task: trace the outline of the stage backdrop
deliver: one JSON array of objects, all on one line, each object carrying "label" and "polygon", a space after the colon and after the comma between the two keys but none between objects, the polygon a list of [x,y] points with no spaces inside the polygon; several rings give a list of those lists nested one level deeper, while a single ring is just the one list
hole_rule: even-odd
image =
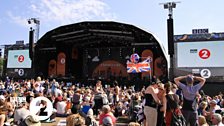
[{"label": "stage backdrop", "polygon": [[92,76],[93,78],[98,77],[100,77],[102,79],[108,79],[112,77],[128,77],[128,75],[127,71],[126,66],[125,66],[122,64],[114,60],[109,60],[105,61],[98,65],[94,70]]},{"label": "stage backdrop", "polygon": [[48,67],[48,75],[51,76],[55,76],[57,73],[56,69],[57,71],[56,67],[57,68],[56,64],[56,60],[52,60],[54,59],[50,60]]},{"label": "stage backdrop", "polygon": [[57,75],[64,76],[65,76],[65,71],[66,57],[65,53],[61,52],[58,54],[57,63]]}]

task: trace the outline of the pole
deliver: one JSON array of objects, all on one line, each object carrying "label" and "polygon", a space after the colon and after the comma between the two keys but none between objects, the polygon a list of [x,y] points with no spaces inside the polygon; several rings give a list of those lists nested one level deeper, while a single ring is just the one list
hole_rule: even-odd
[{"label": "pole", "polygon": [[169,19],[167,19],[167,26],[168,30],[167,28],[168,36],[168,52],[170,56],[170,63],[169,76],[169,80],[173,80],[173,78],[174,74],[173,69],[174,71],[173,66],[174,68],[173,63],[174,48],[174,37],[173,39],[174,34],[173,21],[172,16],[169,15]]},{"label": "pole", "polygon": [[168,2],[166,3],[162,3],[160,4],[164,5],[164,9],[168,9],[169,13],[168,15],[169,17],[167,20],[167,26],[168,42],[168,53],[170,56],[170,68],[168,74],[168,76],[169,80],[173,80],[174,76],[174,64],[173,60],[174,62],[173,58],[174,60],[173,54],[174,56],[174,35],[173,20],[173,8],[176,8],[176,4],[181,2]]}]

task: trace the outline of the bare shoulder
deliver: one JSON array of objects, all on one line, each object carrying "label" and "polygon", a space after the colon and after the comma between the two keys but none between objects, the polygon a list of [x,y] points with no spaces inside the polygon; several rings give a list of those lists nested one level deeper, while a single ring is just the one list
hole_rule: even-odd
[{"label": "bare shoulder", "polygon": [[145,91],[145,93],[151,93],[153,90],[152,86],[148,86]]}]

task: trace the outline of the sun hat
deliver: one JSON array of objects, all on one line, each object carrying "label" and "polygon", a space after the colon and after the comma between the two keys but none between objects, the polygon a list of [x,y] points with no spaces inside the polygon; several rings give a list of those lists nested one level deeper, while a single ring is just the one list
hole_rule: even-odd
[{"label": "sun hat", "polygon": [[40,120],[36,117],[38,116],[32,115],[30,115],[25,118],[25,123],[29,126],[41,126]]}]

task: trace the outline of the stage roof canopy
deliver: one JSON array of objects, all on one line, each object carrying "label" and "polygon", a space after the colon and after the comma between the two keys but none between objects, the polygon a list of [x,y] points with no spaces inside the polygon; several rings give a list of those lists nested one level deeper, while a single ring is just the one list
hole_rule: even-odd
[{"label": "stage roof canopy", "polygon": [[46,48],[55,47],[56,45],[65,44],[80,47],[82,46],[86,48],[110,47],[114,47],[141,46],[151,46],[149,45],[160,47],[164,53],[165,54],[164,48],[152,33],[147,32],[139,28],[129,24],[120,23],[116,22],[108,21],[85,21],[87,22],[83,22],[62,26],[61,26],[52,30],[48,32],[36,43],[36,47],[41,48]]}]

